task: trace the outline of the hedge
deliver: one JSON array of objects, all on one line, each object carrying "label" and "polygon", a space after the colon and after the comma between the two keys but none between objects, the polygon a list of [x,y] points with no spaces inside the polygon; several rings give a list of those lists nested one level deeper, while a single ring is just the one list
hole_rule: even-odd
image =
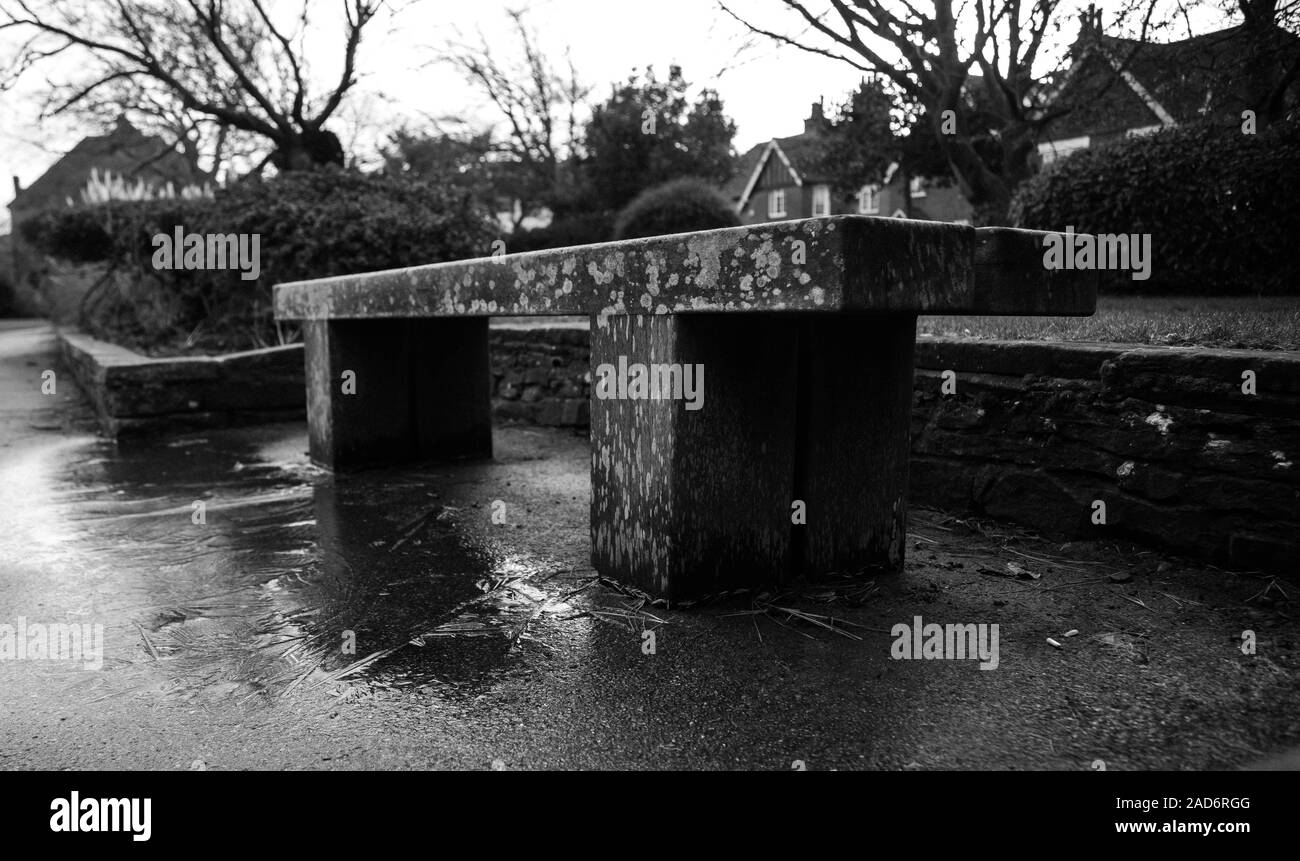
[{"label": "hedge", "polygon": [[[237,349],[275,341],[271,287],[281,282],[490,255],[497,231],[491,218],[464,191],[405,178],[369,175],[327,167],[316,171],[288,172],[268,181],[245,181],[220,191],[211,199],[169,199],[110,203],[49,212],[22,223],[23,236],[45,254],[76,262],[105,261],[121,274],[111,300],[89,303],[94,312],[84,323],[94,333],[146,349],[160,348],[193,331],[221,332],[221,348]],[[245,281],[236,270],[154,270],[154,234],[171,234],[178,225],[188,234],[260,234],[260,278]]]},{"label": "hedge", "polygon": [[1152,235],[1151,279],[1137,282],[1123,272],[1108,272],[1102,282],[1103,290],[1126,293],[1228,295],[1300,293],[1300,263],[1294,251],[1300,224],[1300,124],[1291,121],[1245,135],[1240,128],[1198,124],[1175,127],[1076,153],[1055,163],[1019,188],[1010,215],[1015,226],[1059,232],[1072,225],[1078,232]]}]

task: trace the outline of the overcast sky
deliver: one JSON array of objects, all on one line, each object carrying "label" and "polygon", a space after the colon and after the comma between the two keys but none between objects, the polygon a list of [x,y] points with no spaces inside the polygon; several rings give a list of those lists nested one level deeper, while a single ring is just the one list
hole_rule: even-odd
[{"label": "overcast sky", "polygon": [[[409,120],[418,124],[423,116],[466,115],[488,124],[494,117],[477,94],[454,70],[437,61],[442,46],[459,39],[477,42],[480,30],[504,60],[519,47],[504,10],[525,6],[549,57],[559,60],[568,47],[582,81],[593,86],[592,100],[604,99],[612,82],[624,80],[631,71],[651,63],[663,74],[670,64],[680,64],[692,85],[716,87],[738,128],[735,144],[739,151],[772,137],[799,133],[811,103],[821,97],[836,103],[856,85],[862,74],[846,64],[754,37],[710,0],[460,0],[398,0],[406,5],[393,17],[367,30],[358,66],[365,72],[345,119],[367,128],[354,147],[362,155],[372,150],[385,132]],[[36,121],[37,105],[32,95],[43,83],[43,75],[68,72],[57,67],[29,77],[17,92],[0,94],[0,205],[12,199],[11,175],[28,185],[83,136],[100,130]],[[782,15],[779,0],[734,0],[732,7],[796,35],[800,28]],[[314,75],[325,81],[334,78],[332,33],[321,32]],[[1072,42],[1078,30],[1072,13],[1062,18],[1063,30],[1053,39],[1056,51]],[[7,229],[7,211],[0,213],[0,229]],[[323,0],[312,0],[313,7],[334,8]]]}]

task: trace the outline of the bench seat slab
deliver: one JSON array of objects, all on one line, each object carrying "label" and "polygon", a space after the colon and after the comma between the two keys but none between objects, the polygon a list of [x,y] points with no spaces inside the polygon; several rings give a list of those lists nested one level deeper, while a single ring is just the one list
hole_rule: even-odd
[{"label": "bench seat slab", "polygon": [[1004,228],[974,228],[944,223],[855,216],[813,218],[449,262],[276,285],[273,297],[278,320],[397,318],[532,315],[653,315],[710,312],[757,314],[774,312],[820,314],[831,311],[872,311],[881,313],[1087,315],[1095,310],[1097,271],[1044,269],[1044,232]]},{"label": "bench seat slab", "polygon": [[334,470],[413,461],[491,456],[490,372],[486,318],[433,318],[364,320],[304,321],[304,329],[310,452],[313,462]]}]

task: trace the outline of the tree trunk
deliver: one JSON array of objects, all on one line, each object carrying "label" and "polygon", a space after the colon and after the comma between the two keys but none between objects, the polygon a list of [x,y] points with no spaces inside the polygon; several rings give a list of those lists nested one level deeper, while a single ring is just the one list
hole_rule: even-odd
[{"label": "tree trunk", "polygon": [[344,155],[342,146],[338,138],[331,132],[321,129],[306,129],[289,138],[277,141],[277,146],[271,157],[271,161],[279,171],[305,170],[325,165],[344,166]]},{"label": "tree trunk", "polygon": [[941,127],[941,111],[933,111],[932,116],[932,128],[942,151],[947,158],[955,177],[969,190],[968,199],[974,210],[974,222],[980,226],[999,226],[1008,224],[1011,189],[1006,180],[989,170],[974,148],[968,136],[962,130],[955,134],[944,134]]}]

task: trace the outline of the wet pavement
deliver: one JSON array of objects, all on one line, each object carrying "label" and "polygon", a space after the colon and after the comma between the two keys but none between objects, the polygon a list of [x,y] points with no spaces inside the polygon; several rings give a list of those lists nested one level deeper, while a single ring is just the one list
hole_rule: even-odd
[{"label": "wet pavement", "polygon": [[[1053,543],[1004,525],[913,511],[907,568],[901,575],[845,578],[773,594],[742,594],[671,610],[600,582],[589,568],[589,447],[583,436],[535,428],[498,428],[495,461],[373,471],[336,478],[309,465],[303,424],[184,434],[120,446],[96,437],[81,395],[54,361],[52,335],[44,324],[0,321],[0,623],[103,625],[102,667],[71,660],[0,659],[0,768],[153,769],[370,768],[654,768],[963,769],[1234,768],[1300,745],[1300,669],[1293,583],[1219,570],[1128,545]],[[984,672],[975,660],[892,660],[892,627],[919,616],[926,622],[999,625],[998,667]],[[58,370],[56,393],[41,394],[42,370]],[[1243,654],[1242,631],[1254,631],[1255,654]]]}]

